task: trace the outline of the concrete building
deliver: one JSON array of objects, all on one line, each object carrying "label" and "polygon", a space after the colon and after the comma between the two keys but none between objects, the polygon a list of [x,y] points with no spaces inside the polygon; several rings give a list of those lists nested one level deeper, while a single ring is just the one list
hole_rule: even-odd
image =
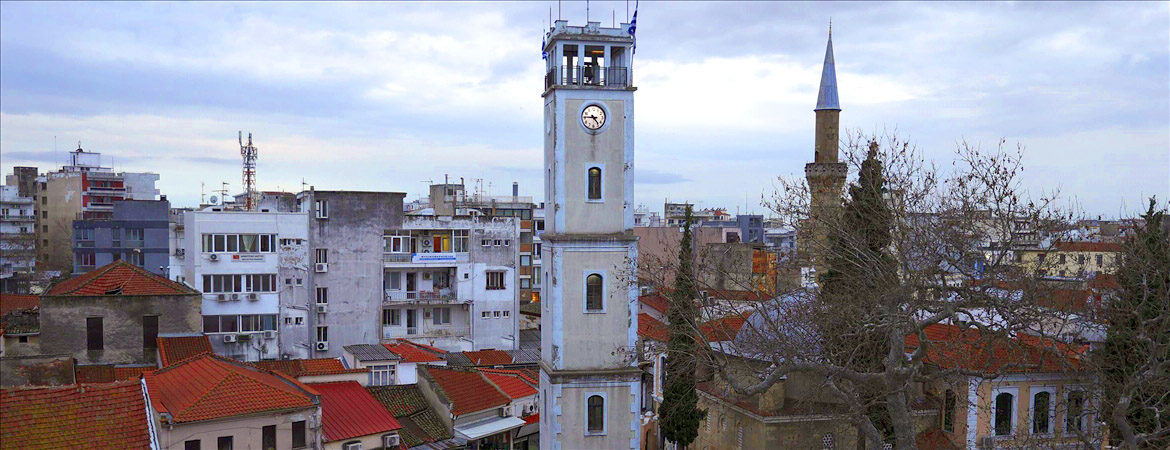
[{"label": "concrete building", "polygon": [[171,278],[193,286],[202,293],[202,331],[210,336],[217,353],[247,361],[283,358],[307,358],[311,356],[310,322],[315,315],[309,311],[311,265],[308,240],[309,236],[307,214],[299,212],[258,212],[226,210],[222,207],[209,207],[200,211],[182,211],[182,224],[173,225],[176,264],[170,271]]},{"label": "concrete building", "polygon": [[167,276],[170,263],[170,246],[168,228],[169,204],[164,195],[161,200],[120,200],[114,202],[112,216],[108,218],[75,220],[73,224],[73,274],[82,274],[115,261],[123,260],[157,274]]},{"label": "concrete building", "polygon": [[400,227],[403,220],[403,192],[320,191],[311,188],[296,195],[302,212],[308,215],[310,271],[307,280],[312,304],[301,304],[313,309],[308,317],[312,357],[341,357],[345,345],[377,343],[382,335],[380,313],[384,298],[382,249],[386,230]]},{"label": "concrete building", "polygon": [[11,278],[17,273],[35,271],[36,251],[36,232],[35,227],[36,223],[34,201],[32,196],[20,195],[20,186],[10,185],[0,186],[0,279],[6,280]]},{"label": "concrete building", "polygon": [[576,27],[558,19],[548,33],[544,105],[544,173],[547,214],[543,241],[540,384],[540,448],[640,448],[641,372],[637,365],[637,287],[628,280],[636,270],[637,240],[634,234],[634,103],[631,76],[633,40],[626,23],[617,28],[602,28],[597,21]]},{"label": "concrete building", "polygon": [[634,212],[634,227],[658,227],[663,226],[662,218],[656,211],[652,211],[644,205],[639,205]]},{"label": "concrete building", "polygon": [[123,261],[117,261],[85,274],[57,283],[41,298],[39,314],[41,350],[46,354],[72,354],[79,364],[104,364],[157,363],[157,337],[162,334],[196,333],[200,331],[201,303],[199,292]]},{"label": "concrete building", "polygon": [[80,147],[70,153],[70,164],[57,171],[46,174],[38,180],[37,203],[38,212],[37,223],[38,261],[44,265],[42,269],[68,271],[73,268],[73,221],[79,219],[110,219],[113,215],[113,202],[121,200],[155,200],[160,192],[154,187],[159,178],[158,174],[148,173],[114,172],[112,168],[102,166],[100,153],[83,151]]},{"label": "concrete building", "polygon": [[388,342],[402,337],[451,351],[477,350],[486,348],[517,349],[519,307],[516,280],[521,219],[511,217],[484,218],[480,217],[408,216],[400,229],[386,231],[384,238],[384,300],[382,311],[381,339]]},{"label": "concrete building", "polygon": [[766,228],[764,234],[764,245],[780,253],[789,253],[795,251],[797,245],[796,232],[791,228],[778,227],[774,228]]}]

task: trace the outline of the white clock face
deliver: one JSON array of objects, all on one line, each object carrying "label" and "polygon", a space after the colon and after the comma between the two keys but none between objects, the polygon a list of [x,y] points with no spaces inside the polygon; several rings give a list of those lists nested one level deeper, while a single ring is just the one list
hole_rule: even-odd
[{"label": "white clock face", "polygon": [[596,131],[604,126],[606,119],[605,111],[599,105],[590,105],[583,110],[581,119],[583,124],[587,129]]}]

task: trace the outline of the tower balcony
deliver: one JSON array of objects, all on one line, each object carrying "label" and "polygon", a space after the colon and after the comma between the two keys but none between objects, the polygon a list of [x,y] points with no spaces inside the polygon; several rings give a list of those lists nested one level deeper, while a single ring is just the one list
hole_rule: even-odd
[{"label": "tower balcony", "polygon": [[623,89],[631,86],[629,67],[618,66],[604,67],[597,67],[587,64],[572,66],[564,65],[550,69],[546,74],[545,81],[545,90],[549,89],[555,86],[581,88],[589,87],[596,88],[616,88]]}]

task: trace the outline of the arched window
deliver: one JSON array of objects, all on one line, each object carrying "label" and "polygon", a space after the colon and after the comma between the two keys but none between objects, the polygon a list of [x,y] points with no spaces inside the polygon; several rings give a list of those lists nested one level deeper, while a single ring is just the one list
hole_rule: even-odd
[{"label": "arched window", "polygon": [[597,274],[591,274],[586,277],[586,311],[601,311],[603,308],[603,279],[601,275]]},{"label": "arched window", "polygon": [[1049,415],[1051,400],[1051,393],[1044,391],[1034,393],[1032,406],[1033,410],[1033,421],[1032,432],[1036,434],[1046,434],[1050,433],[1050,419]]},{"label": "arched window", "polygon": [[599,395],[591,395],[587,401],[587,431],[590,433],[602,433],[604,430],[604,399]]},{"label": "arched window", "polygon": [[994,434],[998,436],[1008,435],[1012,434],[1012,412],[1014,404],[1014,396],[1007,392],[998,394],[995,399]]},{"label": "arched window", "polygon": [[1083,418],[1085,402],[1085,396],[1083,391],[1074,390],[1068,392],[1066,404],[1066,424],[1065,429],[1068,434],[1079,432],[1083,430]]},{"label": "arched window", "polygon": [[587,181],[588,199],[591,200],[602,200],[602,170],[598,167],[592,167],[587,170],[587,175],[588,183]]},{"label": "arched window", "polygon": [[954,390],[947,389],[944,394],[943,426],[943,430],[947,432],[954,432],[954,412],[956,405],[956,400]]}]

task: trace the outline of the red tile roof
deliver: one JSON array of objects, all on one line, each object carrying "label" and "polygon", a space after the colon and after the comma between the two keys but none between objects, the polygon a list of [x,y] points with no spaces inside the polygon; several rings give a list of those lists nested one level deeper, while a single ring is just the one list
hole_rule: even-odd
[{"label": "red tile roof", "polygon": [[429,375],[435,384],[452,404],[452,414],[457,416],[507,405],[511,400],[497,388],[486,380],[481,373],[473,369],[451,369],[434,366],[428,366],[419,369],[419,373]]},{"label": "red tile roof", "polygon": [[528,370],[524,369],[509,369],[487,368],[479,368],[479,372],[487,374],[488,373],[510,375],[519,377],[524,381],[534,386],[539,385],[538,374],[535,374]]},{"label": "red tile roof", "polygon": [[40,299],[37,295],[33,295],[0,294],[0,316],[6,315],[13,310],[34,309],[39,307]]},{"label": "red tile roof", "polygon": [[206,334],[199,336],[189,336],[157,337],[157,344],[160,357],[160,363],[161,367],[166,367],[200,354],[207,353],[215,353]]},{"label": "red tile roof", "polygon": [[661,342],[667,342],[669,337],[669,332],[666,325],[662,322],[656,319],[648,313],[640,313],[638,316],[638,335],[645,339],[655,340]]},{"label": "red tile roof", "polygon": [[76,372],[75,377],[77,383],[106,383],[120,381],[137,381],[143,373],[149,372],[157,369],[157,367],[149,366],[139,366],[117,367],[113,365],[79,365],[75,367]]},{"label": "red tile roof", "polygon": [[946,433],[937,428],[930,428],[919,433],[916,437],[916,445],[919,450],[958,450],[961,448],[955,444],[948,438]]},{"label": "red tile roof", "polygon": [[[944,324],[934,324],[926,327],[924,331],[929,344],[925,362],[944,368],[957,368],[988,373],[1024,373],[1055,372],[1078,367],[1078,356],[1083,350],[1053,340],[1021,334],[1014,338],[1003,338],[992,336],[984,336],[976,329],[963,329],[956,325]],[[915,333],[905,337],[906,352],[912,352],[919,347],[919,338]]]},{"label": "red tile roof", "polygon": [[105,384],[32,389],[0,389],[0,449],[103,448],[149,448],[151,443],[147,422],[147,408],[140,383],[135,381]]},{"label": "red tile roof", "polygon": [[243,363],[214,355],[204,354],[144,375],[152,404],[157,411],[171,414],[174,423],[217,419],[260,412],[290,409],[313,408],[316,392],[307,386],[279,373],[256,368]]},{"label": "red tile roof", "polygon": [[492,383],[499,387],[506,395],[512,399],[516,399],[536,395],[537,392],[535,388],[520,377],[506,374],[493,373],[484,371],[482,374]]},{"label": "red tile roof", "polygon": [[734,340],[742,328],[747,318],[741,315],[733,315],[722,318],[713,320],[700,324],[700,330],[705,338],[710,342],[729,341]]},{"label": "red tile roof", "polygon": [[441,356],[414,343],[404,340],[400,340],[394,344],[382,344],[389,350],[402,358],[402,362],[411,363],[435,362],[444,360]]},{"label": "red tile roof", "polygon": [[471,361],[472,365],[505,365],[514,363],[512,356],[503,350],[489,349],[478,351],[473,351],[461,352]]},{"label": "red tile roof", "polygon": [[314,383],[309,385],[321,394],[322,420],[322,433],[326,442],[336,441],[389,432],[400,429],[401,425],[388,410],[363,387],[357,381],[344,381],[340,382]]},{"label": "red tile roof", "polygon": [[669,303],[666,297],[661,294],[656,293],[654,294],[649,294],[640,296],[639,301],[649,307],[663,313],[668,313]]},{"label": "red tile roof", "polygon": [[525,417],[523,419],[525,420],[525,424],[531,424],[539,422],[540,415],[538,412],[537,414],[533,414]]},{"label": "red tile roof", "polygon": [[306,376],[318,376],[368,372],[368,369],[350,369],[345,367],[339,359],[333,358],[319,358],[315,359],[300,359],[259,361],[248,363],[254,366],[265,370],[278,371],[295,378]]},{"label": "red tile roof", "polygon": [[1121,244],[1113,242],[1093,242],[1081,241],[1079,242],[1058,242],[1054,245],[1057,250],[1069,252],[1121,252]]},{"label": "red tile roof", "polygon": [[122,260],[119,260],[83,274],[58,283],[47,292],[46,296],[93,296],[116,295],[128,296],[141,295],[192,295],[200,293],[182,284],[168,279]]}]

